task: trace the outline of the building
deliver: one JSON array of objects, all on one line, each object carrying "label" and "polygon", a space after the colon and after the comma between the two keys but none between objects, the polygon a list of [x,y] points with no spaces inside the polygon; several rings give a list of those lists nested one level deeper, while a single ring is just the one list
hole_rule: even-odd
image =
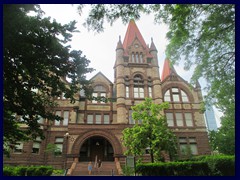
[{"label": "building", "polygon": [[212,106],[207,106],[206,109],[205,113],[204,116],[205,114],[205,119],[208,131],[213,131],[211,130],[217,131],[218,127],[217,128],[217,123],[215,118],[215,114]]},{"label": "building", "polygon": [[[62,122],[57,121],[52,122],[42,119],[39,122],[44,130],[45,136],[45,140],[37,139],[33,142],[27,142],[18,144],[13,151],[10,159],[5,158],[3,163],[10,164],[39,164],[52,165],[59,168],[69,168],[75,163],[80,163],[86,161],[95,161],[96,157],[104,161],[114,161],[117,166],[125,161],[123,154],[125,150],[121,143],[122,129],[133,126],[134,122],[131,118],[131,106],[135,105],[143,101],[145,97],[151,97],[155,103],[161,103],[167,100],[170,104],[170,109],[165,111],[169,128],[175,133],[178,139],[178,145],[179,155],[183,155],[187,145],[191,148],[192,155],[201,155],[210,153],[207,132],[203,114],[200,113],[200,103],[202,100],[201,88],[199,84],[195,87],[191,87],[189,83],[182,79],[175,70],[168,59],[165,60],[162,74],[160,79],[157,50],[152,39],[150,47],[147,46],[135,22],[132,20],[129,22],[123,43],[120,37],[116,47],[116,58],[114,68],[114,82],[111,82],[103,73],[99,72],[91,79],[93,82],[92,86],[94,90],[93,95],[94,97],[102,96],[113,99],[115,101],[103,102],[91,101],[86,99],[83,92],[76,94],[76,98],[81,99],[73,104],[67,99],[60,97],[56,100],[59,105],[55,110],[56,114],[65,118]],[[59,148],[59,152],[54,155],[45,151],[49,143],[54,144]]]}]

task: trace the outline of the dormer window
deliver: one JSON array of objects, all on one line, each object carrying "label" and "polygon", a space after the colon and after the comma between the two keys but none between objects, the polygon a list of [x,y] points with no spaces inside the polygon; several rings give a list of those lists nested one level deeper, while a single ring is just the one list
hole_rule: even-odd
[{"label": "dormer window", "polygon": [[[94,87],[94,92],[93,90],[92,97],[98,98],[96,97],[106,97],[106,88],[102,85],[98,85]],[[98,103],[98,101],[94,100],[92,100],[92,103]],[[101,103],[105,103],[103,102],[101,101]]]}]

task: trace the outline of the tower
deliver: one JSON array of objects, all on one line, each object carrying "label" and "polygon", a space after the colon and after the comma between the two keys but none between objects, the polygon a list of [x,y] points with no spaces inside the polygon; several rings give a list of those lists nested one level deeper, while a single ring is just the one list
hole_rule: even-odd
[{"label": "tower", "polygon": [[147,46],[134,20],[130,20],[124,39],[122,44],[120,37],[116,50],[116,59],[114,69],[114,75],[116,92],[117,104],[116,102],[117,110],[117,122],[128,124],[128,117],[130,116],[131,106],[143,101],[145,97],[151,97],[155,103],[162,103],[161,81],[160,82],[158,61],[157,50],[152,38],[150,48]]}]

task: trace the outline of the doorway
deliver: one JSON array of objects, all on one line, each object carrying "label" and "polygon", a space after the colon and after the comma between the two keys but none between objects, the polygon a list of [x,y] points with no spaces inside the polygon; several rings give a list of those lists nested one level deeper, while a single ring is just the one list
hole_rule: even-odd
[{"label": "doorway", "polygon": [[114,161],[114,156],[113,158],[114,153],[113,148],[111,144],[106,138],[99,136],[95,136],[88,138],[82,145],[80,149],[80,154],[79,161],[90,161],[95,162],[96,158],[99,159],[100,159],[103,161]]}]

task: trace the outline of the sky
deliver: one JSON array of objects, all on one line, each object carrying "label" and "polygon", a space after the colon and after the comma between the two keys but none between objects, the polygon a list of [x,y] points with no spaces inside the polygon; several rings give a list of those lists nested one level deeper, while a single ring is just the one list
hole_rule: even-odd
[{"label": "sky", "polygon": [[[77,20],[76,28],[81,32],[77,33],[74,33],[72,38],[71,45],[72,49],[77,50],[81,50],[82,52],[91,62],[88,66],[96,70],[90,74],[87,74],[87,79],[89,79],[99,72],[102,72],[109,80],[113,82],[114,78],[114,73],[113,68],[115,60],[116,53],[115,52],[118,40],[120,35],[123,43],[128,24],[124,25],[120,19],[118,20],[111,26],[107,23],[104,24],[104,32],[98,33],[92,31],[88,31],[83,25],[87,17],[87,13],[89,8],[86,6],[83,10],[81,17],[77,11],[77,5],[63,4],[40,4],[41,8],[46,14],[44,16],[54,18],[58,22],[62,24],[66,24],[73,20]],[[154,18],[152,14],[148,15],[142,15],[139,21],[135,21],[147,45],[151,43],[151,38],[153,38],[153,41],[158,51],[158,56],[160,75],[162,74],[162,69],[165,58],[165,51],[168,41],[166,38],[166,34],[169,28],[164,24],[158,24],[154,23]],[[191,76],[193,72],[193,68],[186,72],[183,68],[183,63],[179,62],[179,66],[174,65],[176,72],[185,80],[189,82]],[[214,107],[218,128],[220,125],[219,117],[223,115]],[[201,86],[204,87],[204,81],[200,81]],[[204,91],[203,95],[207,93]]]}]

